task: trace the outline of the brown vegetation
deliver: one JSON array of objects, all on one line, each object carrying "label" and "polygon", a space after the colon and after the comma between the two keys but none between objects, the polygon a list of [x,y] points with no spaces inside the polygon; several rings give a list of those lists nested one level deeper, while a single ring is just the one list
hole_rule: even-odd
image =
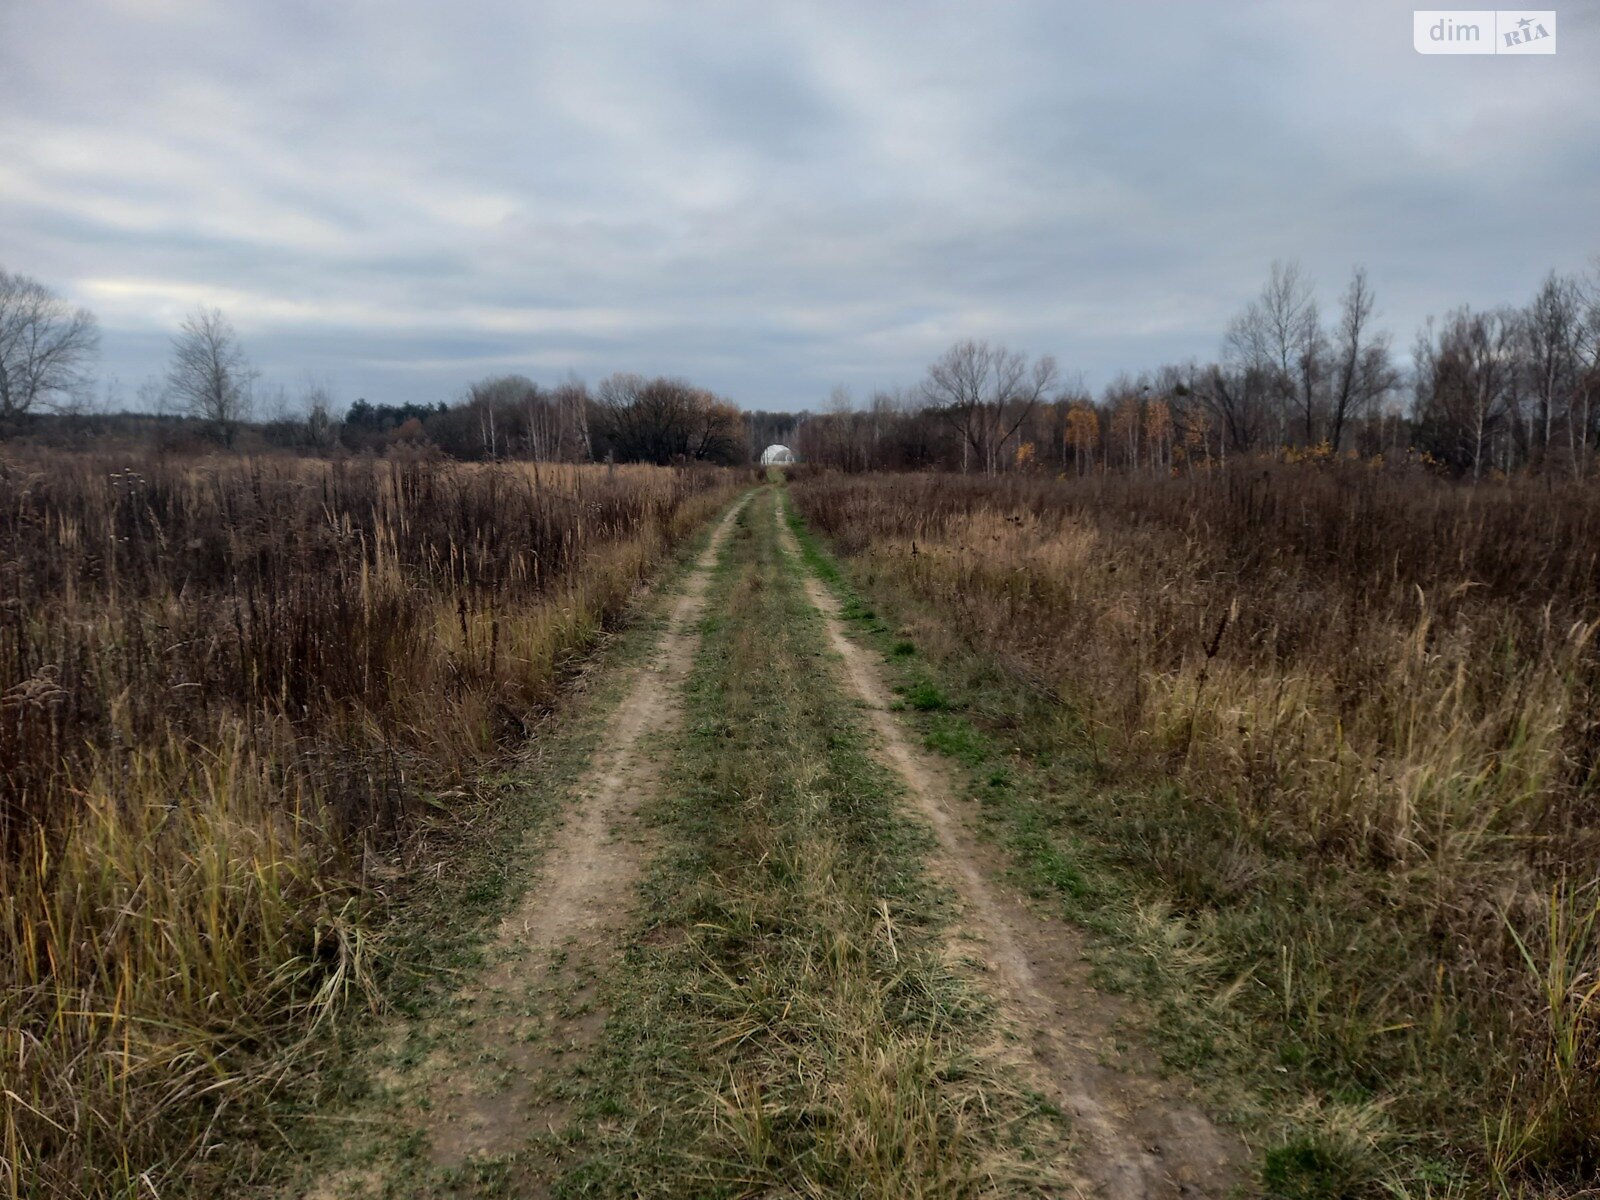
[{"label": "brown vegetation", "polygon": [[1114,786],[1071,810],[1069,820],[1175,915],[1175,932],[1220,1007],[1242,1006],[1253,1042],[1336,1095],[1359,1096],[1419,1157],[1471,1162],[1470,1176],[1556,1189],[1592,1184],[1600,1167],[1600,929],[1596,929],[1600,712],[1600,496],[1578,485],[1455,486],[1420,472],[1344,464],[1289,466],[1247,460],[1179,479],[1125,476],[1071,479],[808,475],[793,486],[804,516],[858,561],[854,574],[880,603],[937,616],[963,642],[1066,719],[1054,727],[1095,760],[1110,749]]},{"label": "brown vegetation", "polygon": [[133,463],[62,454],[0,459],[0,1048],[0,1189],[13,1196],[164,1194],[218,1147],[229,1118],[296,1068],[295,1047],[366,984],[372,853],[492,757],[519,746],[575,662],[654,565],[729,495],[727,476],[712,470],[229,459]]}]

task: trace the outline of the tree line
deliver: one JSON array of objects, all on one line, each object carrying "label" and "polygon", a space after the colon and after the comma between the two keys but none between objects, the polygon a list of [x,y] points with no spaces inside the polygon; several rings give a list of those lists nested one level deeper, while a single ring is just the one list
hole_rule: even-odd
[{"label": "tree line", "polygon": [[669,464],[696,460],[731,466],[746,461],[740,414],[732,402],[681,379],[620,373],[605,377],[594,391],[577,378],[546,388],[517,373],[490,377],[471,384],[456,403],[388,405],[358,399],[329,433],[329,439],[351,451],[381,451],[390,446],[431,447],[450,457],[467,461],[506,459],[570,462],[611,461]]},{"label": "tree line", "polygon": [[1135,375],[1119,375],[1095,398],[1075,383],[1064,383],[1052,357],[1035,359],[984,341],[963,341],[946,351],[914,386],[877,391],[860,407],[839,390],[822,413],[803,419],[794,435],[802,460],[843,470],[939,469],[987,472],[1034,469],[1080,474],[1107,469],[1171,470],[1256,453],[1370,457],[1413,452],[1465,477],[1530,468],[1585,476],[1600,444],[1600,267],[1585,274],[1549,273],[1528,304],[1480,310],[1464,306],[1427,322],[1414,341],[1409,365],[1395,354],[1392,335],[1378,324],[1375,293],[1365,270],[1354,269],[1329,320],[1324,319],[1315,287],[1298,264],[1274,263],[1260,292],[1228,322],[1215,360],[1172,363]]},{"label": "tree line", "polygon": [[547,461],[706,462],[733,465],[753,457],[742,415],[731,401],[682,379],[621,373],[605,377],[594,392],[576,378],[549,388],[514,373],[486,378],[468,386],[454,402],[394,405],[358,399],[341,415],[326,385],[309,381],[294,398],[282,387],[264,389],[232,323],[220,309],[202,307],[187,316],[171,340],[167,373],[139,390],[146,413],[94,413],[92,367],[100,340],[94,314],[71,305],[39,281],[0,269],[0,437],[33,431],[117,433],[170,442],[205,440],[233,449],[243,434],[255,445],[312,452],[429,449],[466,461],[522,458]]},{"label": "tree line", "polygon": [[[1327,320],[1316,288],[1298,264],[1273,263],[1260,292],[1229,320],[1214,360],[1174,363],[1112,380],[1097,398],[1064,377],[1057,363],[978,340],[959,341],[932,363],[916,385],[877,391],[861,406],[839,388],[820,413],[742,412],[730,401],[683,379],[614,373],[592,389],[577,378],[546,387],[519,375],[493,376],[471,384],[450,403],[392,405],[359,399],[340,415],[327,387],[310,381],[292,398],[284,388],[263,388],[231,322],[214,307],[190,313],[172,339],[167,374],[141,388],[141,401],[157,416],[125,414],[111,422],[167,439],[202,437],[231,448],[244,432],[252,444],[314,452],[428,449],[460,459],[747,463],[773,442],[788,444],[805,461],[849,471],[942,469],[991,474],[1019,469],[1074,473],[1113,469],[1176,470],[1253,453],[1378,456],[1414,452],[1468,478],[1527,468],[1586,476],[1600,439],[1600,264],[1586,274],[1549,273],[1526,305],[1456,309],[1423,325],[1404,364],[1380,324],[1374,291],[1365,269],[1355,268]],[[95,317],[30,278],[0,270],[0,437],[84,408],[99,338]]]}]

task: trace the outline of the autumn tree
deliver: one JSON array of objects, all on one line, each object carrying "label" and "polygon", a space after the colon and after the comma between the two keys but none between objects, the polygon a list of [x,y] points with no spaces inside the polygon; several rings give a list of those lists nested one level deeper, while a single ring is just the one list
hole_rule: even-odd
[{"label": "autumn tree", "polygon": [[1121,456],[1122,462],[1131,469],[1137,467],[1139,462],[1142,415],[1141,393],[1138,387],[1124,377],[1109,386],[1104,400],[1109,413],[1107,457],[1109,462],[1114,451]]},{"label": "autumn tree", "polygon": [[1094,407],[1087,400],[1078,400],[1072,404],[1067,414],[1065,436],[1073,451],[1078,474],[1082,476],[1094,468],[1096,451],[1100,437],[1100,417]]},{"label": "autumn tree", "polygon": [[1186,412],[1180,433],[1182,461],[1191,471],[1196,460],[1209,457],[1213,421],[1210,414],[1205,408],[1198,406]]},{"label": "autumn tree", "polygon": [[1166,399],[1156,398],[1146,404],[1144,416],[1144,435],[1152,470],[1170,469],[1173,433],[1172,409]]}]

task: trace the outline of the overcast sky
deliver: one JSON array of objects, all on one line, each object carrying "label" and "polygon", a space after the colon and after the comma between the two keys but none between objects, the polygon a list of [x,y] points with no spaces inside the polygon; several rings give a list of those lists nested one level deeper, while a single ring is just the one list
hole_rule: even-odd
[{"label": "overcast sky", "polygon": [[1594,0],[1561,8],[1555,57],[1421,57],[1411,47],[1411,6],[1388,3],[867,2],[545,3],[522,0],[0,0],[0,266],[39,278],[100,315],[103,374],[130,404],[142,380],[161,371],[170,333],[196,304],[222,306],[267,379],[295,389],[308,373],[331,382],[341,400],[440,400],[485,373],[520,371],[542,381],[628,370],[685,375],[752,408],[819,407],[831,387],[911,383],[950,341],[971,334],[1057,358],[1096,389],[1117,372],[1215,352],[1226,318],[1255,292],[1274,257],[1301,260],[1331,311],[1352,264],[1367,264],[1385,322],[1405,349],[1422,317],[1457,305],[1524,301],[1549,268],[1580,269],[1600,250],[1600,10]]}]

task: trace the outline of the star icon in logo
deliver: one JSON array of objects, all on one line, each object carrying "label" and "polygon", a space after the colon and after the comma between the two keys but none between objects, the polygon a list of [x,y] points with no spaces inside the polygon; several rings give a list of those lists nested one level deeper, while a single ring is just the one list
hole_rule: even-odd
[{"label": "star icon in logo", "polygon": [[1525,17],[1519,20],[1518,24],[1520,28],[1526,30],[1533,22],[1528,18]]}]

